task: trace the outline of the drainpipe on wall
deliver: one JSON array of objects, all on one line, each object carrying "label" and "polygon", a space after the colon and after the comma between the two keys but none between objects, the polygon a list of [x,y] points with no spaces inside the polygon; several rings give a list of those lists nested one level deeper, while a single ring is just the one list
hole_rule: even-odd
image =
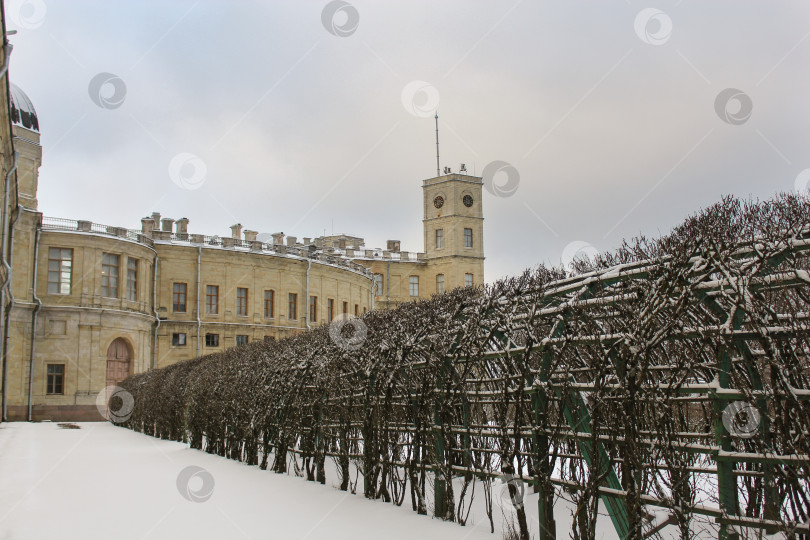
[{"label": "drainpipe on wall", "polygon": [[153,309],[156,321],[154,333],[153,350],[153,355],[152,368],[157,369],[158,343],[158,331],[161,324],[161,321],[159,317],[157,299],[157,276],[158,270],[159,258],[156,254],[153,264]]},{"label": "drainpipe on wall", "polygon": [[6,40],[5,44],[5,54],[2,69],[0,69],[0,78],[7,72],[9,65],[9,61],[11,53],[13,49],[13,45]]},{"label": "drainpipe on wall", "polygon": [[35,359],[35,352],[37,324],[38,314],[41,308],[42,304],[36,293],[37,283],[37,279],[38,257],[41,233],[41,220],[36,225],[36,233],[34,245],[34,257],[32,273],[33,273],[32,282],[32,297],[36,304],[32,314],[32,330],[29,363],[28,406],[28,414],[27,418],[29,422],[33,422],[33,401],[32,399],[34,379],[33,374]]},{"label": "drainpipe on wall", "polygon": [[305,308],[305,321],[307,329],[311,330],[310,321],[309,305],[310,299],[309,295],[310,291],[310,279],[311,259],[312,258],[308,259],[308,264],[306,274],[306,296],[304,304]]},{"label": "drainpipe on wall", "polygon": [[10,230],[8,246],[9,248],[9,256],[8,261],[3,261],[7,268],[8,276],[4,286],[8,288],[8,306],[0,306],[0,310],[4,311],[5,322],[3,330],[3,342],[2,347],[3,369],[2,402],[2,420],[7,422],[7,389],[8,367],[9,318],[11,309],[14,303],[14,299],[11,284],[11,269],[13,266],[13,252],[14,228],[21,211],[21,206],[17,203],[17,210],[10,224]]},{"label": "drainpipe on wall", "polygon": [[386,306],[390,311],[390,267],[391,263],[390,259],[387,263],[386,287],[387,306]]},{"label": "drainpipe on wall", "polygon": [[200,282],[201,278],[201,257],[202,245],[198,246],[197,269],[197,296],[196,307],[197,329],[196,357],[200,357],[200,335],[201,329],[200,306],[200,298],[201,286]]},{"label": "drainpipe on wall", "polygon": [[[6,334],[5,291],[11,281],[12,271],[10,264],[6,260],[7,245],[6,247],[9,188],[11,177],[15,172],[17,168],[19,154],[15,151],[13,155],[13,162],[12,167],[7,174],[5,180],[5,189],[4,204],[2,216],[2,238],[0,241],[0,260],[6,272],[6,278],[0,289],[0,331]],[[7,421],[7,404],[6,400],[7,388],[8,366],[5,354],[5,343],[2,347],[2,382],[0,392],[1,396],[0,413],[0,421]]]}]

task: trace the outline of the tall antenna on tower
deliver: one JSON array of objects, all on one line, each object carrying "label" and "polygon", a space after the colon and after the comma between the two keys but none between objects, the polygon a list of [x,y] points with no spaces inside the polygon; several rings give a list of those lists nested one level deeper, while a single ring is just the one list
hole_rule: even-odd
[{"label": "tall antenna on tower", "polygon": [[441,175],[440,171],[439,150],[439,143],[438,120],[438,112],[437,110],[435,115],[436,137],[436,146],[437,154],[436,158],[437,170],[437,177]]}]

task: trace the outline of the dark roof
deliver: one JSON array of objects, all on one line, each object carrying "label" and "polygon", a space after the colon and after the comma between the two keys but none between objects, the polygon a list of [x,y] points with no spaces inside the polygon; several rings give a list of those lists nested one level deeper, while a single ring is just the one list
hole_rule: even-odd
[{"label": "dark roof", "polygon": [[33,105],[31,101],[25,93],[18,87],[12,83],[9,83],[10,95],[10,114],[12,124],[20,126],[33,131],[39,133],[39,125],[37,115]]}]

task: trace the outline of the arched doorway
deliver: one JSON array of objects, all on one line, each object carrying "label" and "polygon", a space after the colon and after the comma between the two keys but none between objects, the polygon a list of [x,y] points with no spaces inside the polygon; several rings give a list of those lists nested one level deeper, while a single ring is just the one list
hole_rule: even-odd
[{"label": "arched doorway", "polygon": [[130,375],[131,354],[129,344],[122,338],[116,338],[110,345],[107,352],[106,381],[107,387],[115,386]]}]

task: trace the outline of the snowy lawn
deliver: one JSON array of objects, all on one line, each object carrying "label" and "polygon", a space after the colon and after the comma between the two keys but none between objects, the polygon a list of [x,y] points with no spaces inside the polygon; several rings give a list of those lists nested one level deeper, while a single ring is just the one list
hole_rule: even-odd
[{"label": "snowy lawn", "polygon": [[[281,475],[188,448],[185,444],[160,440],[105,423],[78,423],[79,429],[65,429],[54,423],[0,423],[0,539],[109,538],[126,539],[157,538],[230,539],[248,538],[315,539],[433,539],[501,540],[501,529],[490,535],[488,522],[481,511],[475,518],[478,527],[448,523],[411,512],[409,500],[401,507],[348,494],[334,488],[335,476],[328,477],[326,487],[291,475]],[[178,474],[191,464],[207,470],[215,482],[209,500],[195,503],[183,497],[177,486]],[[193,478],[190,487],[199,492],[204,480]]]}]

